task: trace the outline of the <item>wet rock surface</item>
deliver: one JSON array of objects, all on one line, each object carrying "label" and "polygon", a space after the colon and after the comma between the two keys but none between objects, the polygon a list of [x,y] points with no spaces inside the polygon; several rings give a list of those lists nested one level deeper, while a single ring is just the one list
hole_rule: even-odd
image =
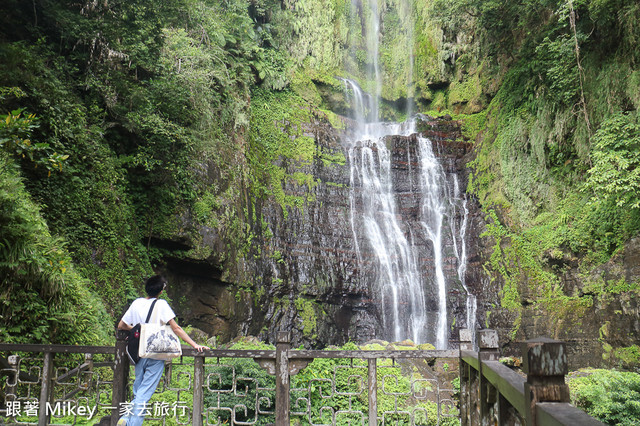
[{"label": "wet rock surface", "polygon": [[[294,161],[281,161],[289,174],[300,172],[313,176],[313,185],[300,185],[290,180],[283,186],[287,194],[300,196],[304,202],[285,211],[274,200],[257,200],[254,208],[261,221],[268,225],[268,235],[258,234],[259,227],[253,224],[257,236],[251,254],[231,270],[211,257],[205,260],[166,256],[162,272],[168,275],[172,284],[168,291],[181,321],[218,336],[222,343],[241,335],[253,335],[274,343],[277,330],[293,331],[293,345],[317,348],[353,341],[362,342],[385,337],[380,296],[375,285],[378,266],[372,251],[361,238],[355,239],[352,225],[350,192],[350,169],[349,159],[340,131],[319,119],[305,128],[306,135],[314,139],[318,151],[339,160],[328,161],[319,154],[311,164],[301,165]],[[477,297],[476,327],[497,328],[504,355],[518,355],[519,342],[535,337],[546,336],[566,341],[571,368],[593,365],[620,365],[611,348],[631,346],[640,334],[640,307],[636,298],[625,292],[595,297],[592,306],[579,310],[553,311],[553,316],[534,302],[538,295],[530,293],[527,276],[519,277],[522,310],[520,314],[500,307],[502,281],[498,275],[490,277],[484,267],[493,251],[494,241],[480,235],[485,231],[485,218],[474,198],[467,198],[467,266],[464,278],[469,291]],[[417,253],[420,272],[428,279],[434,275],[432,246],[424,237],[409,231],[417,227],[421,197],[415,174],[418,168],[417,135],[387,136],[385,143],[390,152],[394,196],[404,232],[419,248]],[[579,269],[577,260],[568,255],[549,262],[561,262],[563,288],[568,296],[583,296],[586,281],[592,280],[636,282],[640,277],[640,238],[629,242],[619,257],[586,277]],[[461,139],[458,122],[425,118],[417,130],[429,138],[446,174],[457,179],[463,192],[467,184],[466,163],[473,158],[472,146]],[[448,335],[451,347],[456,347],[458,327],[466,327],[467,295],[458,278],[458,260],[453,252],[453,233],[445,230],[443,269],[447,285]],[[225,242],[212,230],[198,227],[198,233],[217,253],[226,251]],[[435,324],[437,311],[436,291],[430,285],[426,292],[429,325]],[[157,239],[152,242],[157,247],[186,249],[193,245],[186,236],[170,241]],[[459,224],[462,211],[458,210],[448,220]],[[184,227],[194,226],[186,218]]]},{"label": "wet rock surface", "polygon": [[[317,156],[311,164],[302,165],[290,160],[279,163],[288,174],[303,173],[313,176],[314,185],[301,185],[288,180],[283,186],[286,194],[298,196],[305,201],[302,205],[283,211],[280,205],[269,200],[260,200],[255,208],[263,223],[268,224],[270,236],[259,241],[260,247],[253,259],[248,259],[243,267],[254,278],[244,285],[234,282],[234,277],[222,278],[221,267],[202,261],[167,258],[165,272],[176,285],[168,292],[177,304],[181,319],[207,332],[217,334],[224,341],[241,334],[257,335],[266,340],[274,342],[277,330],[293,330],[293,344],[318,347],[350,341],[362,342],[385,335],[381,323],[381,300],[374,282],[378,266],[371,248],[360,238],[355,241],[351,214],[349,157],[340,132],[331,127],[326,121],[319,119],[305,127],[305,135],[314,138],[319,153],[329,154],[324,157]],[[432,244],[422,236],[410,231],[419,228],[418,211],[422,196],[416,177],[420,166],[416,134],[409,136],[388,136],[384,141],[390,152],[394,196],[405,235],[418,247],[418,265],[428,282],[434,275]],[[466,186],[465,157],[472,147],[461,139],[459,123],[423,117],[419,130],[432,141],[435,154],[440,160],[447,175],[458,181],[463,191]],[[466,316],[466,294],[458,279],[457,260],[453,253],[453,234],[445,228],[443,267],[447,283],[449,324],[458,324],[449,329],[450,340],[454,340],[459,326],[464,324]],[[479,257],[474,248],[478,245],[467,241],[469,266],[466,275],[467,286],[477,295],[481,287],[480,274],[476,270]],[[480,227],[477,203],[468,200],[469,231],[465,238],[475,239]],[[435,289],[427,289],[427,305],[433,322],[437,311]],[[344,160],[327,161],[325,157],[344,158]],[[459,224],[460,217],[448,218]],[[456,210],[457,217],[464,213]]]}]

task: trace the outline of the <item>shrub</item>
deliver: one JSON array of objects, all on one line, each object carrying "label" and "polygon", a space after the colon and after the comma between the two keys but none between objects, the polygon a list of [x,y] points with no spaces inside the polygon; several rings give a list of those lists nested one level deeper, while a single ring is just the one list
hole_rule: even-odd
[{"label": "shrub", "polygon": [[589,369],[580,372],[588,375],[574,377],[569,379],[572,401],[578,407],[583,409],[589,414],[610,425],[640,425],[640,374],[629,372],[623,372],[612,370]]}]

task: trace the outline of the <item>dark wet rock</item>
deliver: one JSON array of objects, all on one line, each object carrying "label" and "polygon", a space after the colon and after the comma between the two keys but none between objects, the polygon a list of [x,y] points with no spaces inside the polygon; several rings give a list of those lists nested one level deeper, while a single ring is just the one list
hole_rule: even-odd
[{"label": "dark wet rock", "polygon": [[[324,120],[318,119],[313,123],[308,123],[302,131],[315,140],[318,152],[344,156],[345,161],[330,162],[317,156],[311,164],[303,164],[280,158],[280,165],[290,174],[300,172],[313,176],[314,185],[309,186],[287,181],[283,188],[286,194],[300,196],[304,201],[301,206],[287,209],[286,214],[274,200],[258,200],[253,207],[262,222],[269,225],[270,238],[264,238],[258,250],[232,273],[222,273],[229,268],[219,264],[212,258],[201,260],[167,257],[163,269],[173,284],[169,291],[181,320],[219,337],[222,343],[240,335],[254,335],[273,343],[279,330],[293,331],[293,346],[322,347],[349,341],[362,342],[385,336],[381,327],[381,299],[374,285],[378,267],[372,250],[360,241],[360,257],[356,249],[351,222],[350,192],[359,188],[350,188],[350,168],[348,152],[341,142],[341,132],[334,129]],[[405,231],[418,248],[417,256],[420,272],[427,277],[435,276],[433,248],[423,235],[409,235],[409,229],[419,229],[418,216],[421,197],[416,178],[419,157],[417,135],[386,137],[385,142],[391,154],[395,198]],[[459,123],[451,120],[433,119],[425,116],[425,121],[419,126],[423,135],[431,139],[436,156],[441,160],[445,173],[458,179],[462,191],[466,186],[465,158],[472,147],[461,139]],[[458,280],[457,259],[453,254],[453,237],[450,230],[445,230],[443,267],[448,284],[448,309],[451,340],[455,339],[457,328],[466,322],[466,293]],[[482,296],[482,274],[476,245],[467,240],[469,265],[465,279],[472,292]],[[469,227],[467,238],[474,239],[482,229],[477,203],[469,199]],[[215,250],[225,250],[216,232],[200,227],[198,232]],[[434,290],[427,290],[427,305],[433,323],[437,314],[437,296]],[[451,219],[459,224],[463,212],[457,211]],[[480,307],[478,319],[485,314]]]},{"label": "dark wet rock", "polygon": [[[286,194],[301,196],[302,204],[285,212],[274,200],[255,200],[255,204],[244,206],[249,211],[255,210],[257,220],[268,224],[270,237],[265,236],[251,217],[240,217],[241,222],[251,224],[259,242],[252,247],[250,255],[237,261],[220,261],[220,252],[227,259],[236,259],[234,247],[214,230],[195,224],[186,213],[180,219],[185,232],[173,238],[153,237],[148,243],[162,250],[185,252],[195,246],[194,234],[215,253],[204,259],[167,255],[158,269],[168,275],[171,283],[168,292],[182,324],[190,324],[226,342],[240,335],[253,335],[273,343],[279,330],[293,331],[293,344],[317,348],[353,341],[364,342],[386,337],[381,327],[382,305],[375,288],[376,263],[370,249],[364,248],[358,257],[351,227],[349,195],[351,191],[349,157],[341,141],[342,131],[333,129],[324,119],[306,125],[304,132],[315,140],[318,152],[344,155],[345,162],[329,162],[317,156],[311,164],[301,165],[294,161],[280,158],[279,163],[290,174],[302,172],[313,176],[314,185],[309,186],[288,182],[284,188]],[[570,367],[593,365],[618,366],[619,362],[611,348],[631,347],[640,335],[640,302],[633,291],[594,295],[593,305],[580,310],[568,310],[553,316],[534,302],[539,295],[532,291],[529,276],[518,277],[522,313],[512,312],[500,307],[502,280],[499,275],[489,276],[484,268],[496,244],[487,237],[479,238],[485,230],[486,219],[476,200],[470,197],[468,203],[466,284],[471,293],[478,296],[477,327],[496,328],[505,355],[519,355],[519,342],[544,335],[567,341]],[[547,252],[543,259],[550,267],[560,271],[564,295],[571,297],[589,295],[589,281],[637,283],[640,279],[640,237],[628,242],[624,250],[608,264],[587,274],[578,269],[579,260],[569,253]],[[392,157],[392,172],[397,211],[406,230],[416,226],[421,198],[414,178],[418,160],[416,135],[387,137],[385,141]],[[467,186],[468,172],[466,165],[475,156],[471,145],[463,140],[459,123],[447,117],[439,119],[424,116],[418,127],[420,134],[429,138],[446,173],[457,178],[463,191]],[[448,284],[447,307],[450,339],[454,347],[459,327],[466,326],[466,294],[457,277],[457,260],[452,252],[453,238],[448,230],[444,237],[444,271]],[[414,235],[421,274],[434,277],[433,250],[423,236]],[[434,324],[438,300],[432,289],[426,293],[430,322]],[[218,172],[203,164],[202,177],[224,188]],[[497,211],[500,221],[508,224],[508,217]],[[457,211],[450,220],[459,221],[461,212]],[[510,244],[505,237],[501,244]]]}]

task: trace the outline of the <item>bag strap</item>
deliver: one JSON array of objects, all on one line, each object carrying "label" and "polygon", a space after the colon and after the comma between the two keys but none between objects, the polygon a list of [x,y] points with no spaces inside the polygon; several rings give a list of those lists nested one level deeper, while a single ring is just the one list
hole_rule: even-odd
[{"label": "bag strap", "polygon": [[145,323],[148,323],[151,317],[154,306],[158,299],[156,298],[152,303],[146,319]]}]

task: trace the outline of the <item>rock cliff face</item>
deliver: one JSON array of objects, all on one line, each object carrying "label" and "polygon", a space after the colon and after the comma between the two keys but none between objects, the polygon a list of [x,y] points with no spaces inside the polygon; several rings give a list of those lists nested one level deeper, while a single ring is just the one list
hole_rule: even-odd
[{"label": "rock cliff face", "polygon": [[[254,240],[253,256],[238,266],[246,280],[230,274],[212,260],[205,261],[166,256],[164,271],[172,283],[169,291],[181,320],[227,341],[239,335],[253,335],[273,343],[277,330],[293,330],[294,344],[320,348],[350,340],[360,342],[383,336],[381,298],[373,276],[377,273],[371,250],[361,238],[353,238],[349,156],[343,141],[344,134],[330,126],[324,119],[306,125],[305,135],[314,138],[319,154],[310,165],[282,162],[288,173],[303,172],[313,176],[314,185],[285,184],[287,194],[303,195],[306,203],[285,211],[272,200],[256,200],[256,216],[269,227]],[[497,328],[505,354],[518,355],[519,342],[542,335],[567,341],[571,367],[620,365],[634,353],[615,348],[631,348],[640,332],[640,306],[631,293],[614,286],[607,292],[595,294],[591,306],[554,304],[547,306],[537,301],[524,274],[518,281],[521,310],[515,313],[500,306],[502,283],[499,273],[488,274],[486,267],[496,242],[480,236],[485,229],[485,219],[476,200],[467,201],[467,264],[464,280],[469,291],[477,297],[476,328]],[[640,277],[640,239],[629,241],[625,250],[597,271],[579,271],[577,260],[570,255],[548,260],[557,263],[566,296],[584,296],[593,286],[625,279],[627,283],[637,282]],[[404,232],[415,229],[421,197],[414,178],[418,168],[417,137],[412,136],[388,136],[385,141],[392,158],[393,191]],[[466,164],[474,155],[469,144],[462,142],[458,124],[454,121],[425,119],[418,127],[419,134],[428,137],[449,179],[457,179],[461,189],[466,187],[467,173]],[[447,285],[447,319],[450,345],[455,347],[458,327],[466,327],[467,298],[458,274],[459,260],[454,254],[451,224],[459,225],[463,212],[458,208],[445,227],[443,269]],[[420,271],[429,281],[433,275],[433,249],[429,242],[413,234]],[[199,234],[218,252],[225,250],[225,242],[210,230],[200,229]],[[437,302],[432,285],[427,287],[428,324],[435,324]],[[178,245],[187,249],[192,243],[186,239],[179,241],[155,241],[156,245]],[[361,249],[358,257],[356,241]],[[191,226],[186,218],[184,227]]]},{"label": "rock cliff face", "polygon": [[[566,342],[570,370],[589,366],[634,368],[638,361],[638,337],[640,333],[640,305],[632,288],[640,279],[639,263],[640,257],[640,239],[634,238],[627,243],[623,251],[603,266],[592,271],[580,271],[576,257],[567,254],[556,261],[561,263],[560,280],[569,302],[554,301],[548,305],[530,302],[536,298],[529,288],[526,278],[521,281],[520,288],[522,312],[518,321],[518,315],[496,306],[492,311],[490,326],[498,329],[505,353],[518,354],[521,341],[540,336],[546,336]],[[497,294],[501,282],[497,280],[485,287],[486,294]],[[581,298],[584,303],[571,303],[571,298]],[[512,327],[519,322],[520,326],[514,336]]]},{"label": "rock cliff face", "polygon": [[[304,135],[314,138],[319,154],[312,164],[301,166],[294,162],[278,164],[290,173],[302,172],[313,176],[315,184],[310,186],[289,182],[284,189],[287,194],[304,196],[305,205],[284,212],[277,203],[261,200],[254,207],[264,223],[269,223],[269,236],[263,236],[259,253],[245,266],[256,279],[245,286],[222,282],[220,270],[204,262],[191,262],[187,259],[167,259],[165,271],[176,285],[170,295],[177,301],[182,318],[195,326],[226,340],[240,334],[254,334],[273,342],[278,329],[294,330],[294,343],[315,347],[343,343],[349,340],[361,342],[386,335],[382,329],[381,297],[375,283],[376,265],[372,251],[362,239],[362,232],[354,239],[350,193],[350,164],[342,134],[322,119],[307,125]],[[416,247],[419,268],[427,283],[434,281],[433,248],[430,242],[410,229],[419,229],[418,212],[422,197],[415,177],[418,173],[417,134],[409,136],[388,136],[384,141],[391,155],[391,171],[394,195],[403,231]],[[420,134],[431,139],[436,156],[440,159],[449,183],[457,180],[460,188],[466,188],[465,159],[471,146],[462,141],[458,122],[424,118],[419,125]],[[445,222],[443,268],[447,285],[449,335],[454,341],[458,328],[466,322],[466,294],[458,275],[458,260],[454,253],[453,231],[460,226],[464,212],[459,208]],[[467,204],[467,227],[466,238],[468,265],[465,277],[466,284],[473,294],[479,295],[481,286],[480,259],[475,241],[482,226],[476,203],[470,200]],[[426,291],[429,323],[435,323],[437,300],[433,286],[428,283]],[[479,307],[478,317],[484,316],[484,309]],[[355,203],[355,211],[362,207]]]}]

